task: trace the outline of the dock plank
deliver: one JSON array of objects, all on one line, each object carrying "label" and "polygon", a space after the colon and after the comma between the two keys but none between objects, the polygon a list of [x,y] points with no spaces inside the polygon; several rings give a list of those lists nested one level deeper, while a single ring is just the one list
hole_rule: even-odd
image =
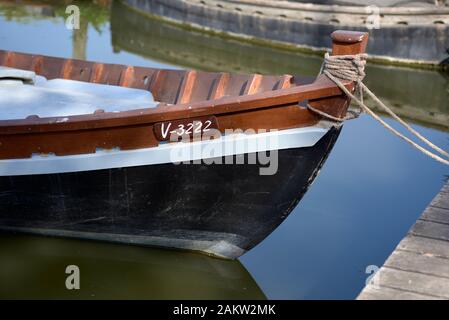
[{"label": "dock plank", "polygon": [[449,181],[435,197],[419,218],[376,274],[372,282],[365,287],[356,299],[363,300],[402,299],[449,299]]},{"label": "dock plank", "polygon": [[448,209],[449,211],[449,196],[448,194],[444,192],[440,192],[433,200],[431,205],[434,207],[442,208],[444,209]]},{"label": "dock plank", "polygon": [[424,274],[433,275],[439,277],[445,277],[449,279],[449,259],[434,256],[432,253],[427,253],[423,254],[411,252],[406,251],[396,250],[390,256],[385,263],[384,266],[399,269],[405,271],[416,272]]},{"label": "dock plank", "polygon": [[367,286],[363,291],[357,298],[359,300],[436,300],[434,299],[444,300],[441,298],[410,292],[389,288],[384,287],[380,288],[376,288],[372,286]]},{"label": "dock plank", "polygon": [[432,254],[437,257],[441,257],[449,259],[449,247],[446,241],[444,241],[411,235],[407,235],[398,245],[397,250],[400,250],[413,252],[428,255]]},{"label": "dock plank", "polygon": [[394,269],[387,267],[382,267],[376,275],[377,279],[377,284],[381,290],[382,287],[392,288],[398,290],[431,296],[436,298],[445,299],[449,299],[449,279],[439,277],[425,274]]},{"label": "dock plank", "polygon": [[420,219],[423,220],[440,223],[447,224],[449,224],[449,210],[445,209],[438,208],[430,206],[424,211]]},{"label": "dock plank", "polygon": [[449,193],[449,180],[442,189],[441,192],[445,193]]},{"label": "dock plank", "polygon": [[412,228],[410,232],[411,234],[421,236],[427,237],[440,240],[449,241],[449,225],[421,220],[418,220]]}]

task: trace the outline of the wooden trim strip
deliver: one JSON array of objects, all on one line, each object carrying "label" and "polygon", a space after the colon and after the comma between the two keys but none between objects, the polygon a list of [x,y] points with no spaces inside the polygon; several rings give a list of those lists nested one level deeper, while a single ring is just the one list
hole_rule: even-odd
[{"label": "wooden trim strip", "polygon": [[131,87],[134,80],[134,67],[130,66],[127,66],[126,68],[121,74],[119,85],[125,87]]},{"label": "wooden trim strip", "polygon": [[158,101],[158,96],[157,94],[161,85],[164,75],[167,72],[164,70],[159,70],[153,74],[149,88],[150,88],[150,91],[153,95],[155,100]]},{"label": "wooden trim strip", "polygon": [[256,93],[260,86],[263,78],[263,76],[259,74],[255,74],[248,80],[244,93],[244,95],[250,95]]},{"label": "wooden trim strip", "polygon": [[9,52],[6,52],[5,58],[5,62],[4,62],[6,66],[10,67],[11,66],[14,59],[15,53],[11,51],[7,51]]},{"label": "wooden trim strip", "polygon": [[280,81],[278,85],[277,89],[283,89],[291,87],[291,81],[293,77],[294,76],[288,75],[284,75]]},{"label": "wooden trim strip", "polygon": [[100,63],[94,63],[92,70],[90,81],[90,82],[95,83],[101,82],[100,81],[104,71],[104,64]]},{"label": "wooden trim strip", "polygon": [[182,82],[180,91],[177,99],[176,104],[180,104],[189,103],[193,89],[195,81],[197,78],[197,71],[187,71]]},{"label": "wooden trim strip", "polygon": [[[128,126],[124,125],[107,128],[53,132],[13,134],[0,135],[0,159],[28,158],[36,153],[46,154],[53,153],[60,156],[95,152],[96,148],[109,149],[118,147],[123,150],[137,149],[151,147],[158,145],[154,132],[154,124],[146,124]],[[319,117],[305,109],[294,104],[275,108],[270,108],[238,113],[225,114],[217,116],[220,131],[223,132],[227,129],[263,129],[267,130],[272,129],[280,130],[284,129],[311,126],[319,122]],[[97,114],[101,114],[101,110],[98,110]]]},{"label": "wooden trim strip", "polygon": [[229,82],[230,78],[230,74],[228,73],[221,73],[217,80],[215,85],[210,96],[210,100],[219,99],[224,96],[226,88]]},{"label": "wooden trim strip", "polygon": [[64,63],[62,69],[60,73],[60,77],[64,79],[68,79],[70,78],[70,74],[73,64],[73,63],[71,59],[66,59]]},{"label": "wooden trim strip", "polygon": [[43,57],[41,56],[33,56],[31,66],[31,70],[37,73],[40,73],[42,69],[43,61]]}]

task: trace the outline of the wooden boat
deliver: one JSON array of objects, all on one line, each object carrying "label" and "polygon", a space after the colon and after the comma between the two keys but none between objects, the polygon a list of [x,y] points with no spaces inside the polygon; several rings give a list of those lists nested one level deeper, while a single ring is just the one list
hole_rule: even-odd
[{"label": "wooden boat", "polygon": [[[192,250],[226,258],[236,258],[259,243],[283,221],[297,204],[315,178],[339,135],[341,124],[327,121],[307,108],[307,104],[336,117],[345,117],[349,101],[339,88],[324,76],[320,75],[311,83],[303,85],[297,76],[248,75],[194,71],[165,70],[98,63],[4,51],[0,52],[0,78],[0,230],[82,238]],[[367,33],[337,31],[332,34],[333,55],[354,54],[365,52]],[[354,83],[346,82],[348,88],[354,91]]]}]

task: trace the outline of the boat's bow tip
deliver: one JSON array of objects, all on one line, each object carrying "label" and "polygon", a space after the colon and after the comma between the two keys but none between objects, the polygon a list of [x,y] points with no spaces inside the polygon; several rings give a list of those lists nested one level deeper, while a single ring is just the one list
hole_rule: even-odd
[{"label": "boat's bow tip", "polygon": [[351,31],[343,30],[337,30],[332,33],[331,36],[333,44],[332,47],[332,55],[349,55],[360,54],[365,52],[368,41],[369,33],[367,32]]},{"label": "boat's bow tip", "polygon": [[331,35],[333,41],[342,43],[353,44],[362,42],[368,38],[368,32],[353,31],[343,30],[335,30]]}]

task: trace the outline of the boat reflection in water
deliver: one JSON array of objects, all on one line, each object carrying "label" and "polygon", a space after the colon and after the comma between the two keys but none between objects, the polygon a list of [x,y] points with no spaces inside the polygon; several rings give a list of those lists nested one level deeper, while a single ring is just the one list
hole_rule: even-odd
[{"label": "boat reflection in water", "polygon": [[[118,1],[114,1],[111,10],[111,23],[112,43],[115,51],[124,50],[150,59],[162,61],[189,68],[213,71],[223,71],[247,73],[276,74],[292,74],[315,77],[322,61],[322,57],[312,56],[235,41],[192,31],[173,26],[141,13]],[[394,110],[399,115],[405,119],[414,123],[443,130],[449,132],[449,104],[447,100],[447,93],[449,89],[449,78],[447,74],[434,71],[382,66],[373,66],[369,65],[365,82],[377,96]]]},{"label": "boat reflection in water", "polygon": [[[66,239],[55,240],[51,238],[23,235],[0,234],[0,298],[17,299],[21,298],[42,299],[96,299],[267,299],[254,280],[238,260],[233,261],[210,258],[204,255],[166,250]],[[76,265],[80,271],[80,290],[67,290],[65,283],[70,274],[64,273],[68,265]]]}]

